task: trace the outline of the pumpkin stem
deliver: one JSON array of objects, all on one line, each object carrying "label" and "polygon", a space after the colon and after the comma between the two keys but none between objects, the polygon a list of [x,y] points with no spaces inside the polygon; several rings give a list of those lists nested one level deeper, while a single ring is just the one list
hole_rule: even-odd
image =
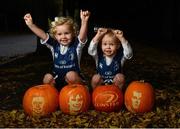
[{"label": "pumpkin stem", "polygon": [[146,80],[141,80],[138,82],[144,83],[145,81]]},{"label": "pumpkin stem", "polygon": [[76,88],[78,86],[75,84],[71,84],[72,88]]}]

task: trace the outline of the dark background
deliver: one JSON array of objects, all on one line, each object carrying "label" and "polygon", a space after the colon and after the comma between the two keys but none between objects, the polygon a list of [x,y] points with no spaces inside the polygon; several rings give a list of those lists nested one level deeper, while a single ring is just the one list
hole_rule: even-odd
[{"label": "dark background", "polygon": [[42,0],[2,0],[0,6],[0,33],[19,32],[27,32],[29,31],[24,22],[23,17],[25,13],[30,12],[34,18],[34,22],[41,27],[46,30],[48,30],[48,19],[53,20],[55,16],[62,15],[69,15],[76,18],[76,20],[79,20],[76,11],[80,9],[87,9],[91,11],[91,15],[89,31],[90,35],[93,34],[93,26],[107,27],[118,28],[123,30],[128,38],[138,40],[144,40],[148,43],[159,46],[168,48],[171,47],[179,50],[177,47],[179,43],[179,33],[178,33],[180,21],[180,4],[179,0],[105,0],[107,1],[101,0]]},{"label": "dark background", "polygon": [[[88,36],[90,41],[92,36],[94,35],[93,28],[95,26],[109,27],[122,29],[125,35],[132,46],[133,50],[133,58],[125,63],[123,70],[126,77],[126,87],[130,84],[131,81],[142,80],[151,84],[155,89],[155,103],[152,112],[142,114],[135,114],[131,113],[124,107],[121,112],[103,113],[94,111],[91,107],[89,111],[76,116],[68,115],[58,111],[47,117],[37,118],[27,116],[24,111],[22,105],[22,99],[26,90],[32,86],[42,84],[42,81],[44,74],[50,72],[53,65],[51,53],[47,56],[45,55],[47,51],[41,55],[36,53],[28,54],[22,57],[7,58],[5,62],[0,68],[0,127],[20,128],[29,127],[27,128],[61,127],[65,128],[72,127],[108,128],[112,127],[133,128],[179,128],[179,123],[180,109],[179,102],[180,98],[179,94],[180,76],[179,40],[180,8],[180,0],[107,0],[23,0],[1,0],[0,7],[0,40],[2,37],[8,39],[0,43],[7,42],[10,46],[9,36],[5,37],[6,35],[12,35],[17,34],[23,37],[24,33],[33,34],[25,24],[23,18],[24,14],[28,12],[32,14],[34,22],[39,26],[48,31],[48,19],[54,20],[55,16],[65,15],[65,16],[69,15],[73,17],[79,22],[78,9],[87,9],[92,12],[89,24],[89,32]],[[95,63],[86,50],[83,54],[81,66],[83,75],[88,82],[89,87],[90,85],[90,81],[95,72]],[[5,61],[0,56],[0,63]],[[15,47],[23,49],[20,45]],[[27,39],[26,39],[21,41],[26,43]],[[7,51],[12,51],[9,47]]]}]

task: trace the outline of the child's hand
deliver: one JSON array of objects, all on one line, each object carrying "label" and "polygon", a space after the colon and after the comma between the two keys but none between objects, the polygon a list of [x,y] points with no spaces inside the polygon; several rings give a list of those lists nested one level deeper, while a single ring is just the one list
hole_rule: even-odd
[{"label": "child's hand", "polygon": [[123,31],[119,30],[112,30],[116,37],[117,37],[122,43],[125,39],[123,35]]},{"label": "child's hand", "polygon": [[123,36],[123,32],[120,30],[113,30],[113,32],[118,38],[122,38]]},{"label": "child's hand", "polygon": [[90,12],[87,10],[88,11],[84,11],[80,10],[80,17],[82,21],[88,21],[88,20],[90,16]]},{"label": "child's hand", "polygon": [[107,28],[98,28],[97,32],[94,38],[93,37],[93,41],[97,43],[101,40],[104,35],[108,30]]},{"label": "child's hand", "polygon": [[122,43],[126,41],[125,37],[124,39],[123,31],[119,30],[113,30],[113,32],[116,36],[121,42]]},{"label": "child's hand", "polygon": [[26,25],[29,26],[33,24],[33,21],[30,13],[29,13],[25,15],[24,18]]},{"label": "child's hand", "polygon": [[100,36],[105,34],[108,30],[107,28],[98,28],[97,35],[101,35]]}]

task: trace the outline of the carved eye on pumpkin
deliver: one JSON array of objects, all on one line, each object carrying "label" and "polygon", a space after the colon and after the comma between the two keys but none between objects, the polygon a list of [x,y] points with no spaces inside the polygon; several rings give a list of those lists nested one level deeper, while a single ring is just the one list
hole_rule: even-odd
[{"label": "carved eye on pumpkin", "polygon": [[140,113],[148,112],[151,111],[154,104],[154,99],[155,101],[154,94],[154,90],[151,84],[147,82],[141,81],[134,81],[130,83],[127,88],[125,92],[125,97],[124,95],[125,101],[125,105],[127,109],[131,112]]}]

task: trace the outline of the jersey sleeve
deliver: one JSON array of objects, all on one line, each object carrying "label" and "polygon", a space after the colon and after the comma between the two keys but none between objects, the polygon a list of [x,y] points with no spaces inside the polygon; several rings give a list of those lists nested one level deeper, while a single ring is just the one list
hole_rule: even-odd
[{"label": "jersey sleeve", "polygon": [[92,56],[95,60],[95,61],[97,67],[98,59],[98,50],[97,52],[98,43],[93,42],[93,40],[92,40],[89,45],[88,50],[88,54]]}]

